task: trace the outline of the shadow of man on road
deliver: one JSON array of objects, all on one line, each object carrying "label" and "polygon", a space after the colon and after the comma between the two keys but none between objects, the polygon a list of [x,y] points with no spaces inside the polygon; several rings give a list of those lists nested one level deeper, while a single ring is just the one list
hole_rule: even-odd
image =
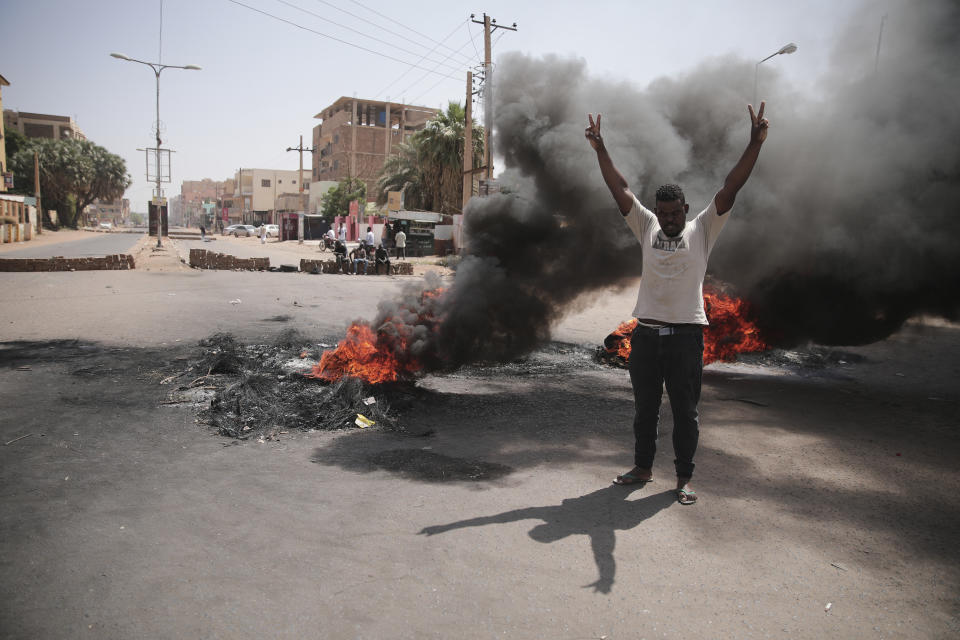
[{"label": "shadow of man on road", "polygon": [[441,525],[427,526],[419,534],[431,536],[456,529],[506,523],[529,519],[544,520],[527,533],[534,540],[544,543],[556,542],[570,535],[586,535],[590,537],[593,554],[599,573],[599,580],[583,587],[592,587],[595,592],[610,593],[614,580],[616,565],[613,557],[616,530],[629,530],[675,502],[676,491],[670,490],[655,494],[633,501],[625,500],[637,487],[610,486],[576,498],[564,499],[560,505],[522,508],[495,515],[473,518]]}]

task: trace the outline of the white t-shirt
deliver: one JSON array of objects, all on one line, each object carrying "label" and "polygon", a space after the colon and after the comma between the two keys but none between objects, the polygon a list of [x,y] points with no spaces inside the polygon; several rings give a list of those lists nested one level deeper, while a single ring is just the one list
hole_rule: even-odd
[{"label": "white t-shirt", "polygon": [[395,237],[395,241],[396,247],[401,248],[405,248],[406,235],[403,231],[399,231]]},{"label": "white t-shirt", "polygon": [[636,306],[633,312],[634,317],[654,320],[667,324],[708,324],[703,302],[702,287],[709,255],[729,215],[717,216],[714,198],[694,219],[687,221],[683,230],[677,237],[670,238],[663,234],[655,214],[647,209],[634,196],[634,206],[623,219],[641,244],[643,255],[643,269]]},{"label": "white t-shirt", "polygon": [[374,244],[374,234],[372,231],[368,231],[366,235],[366,242],[369,246]]}]

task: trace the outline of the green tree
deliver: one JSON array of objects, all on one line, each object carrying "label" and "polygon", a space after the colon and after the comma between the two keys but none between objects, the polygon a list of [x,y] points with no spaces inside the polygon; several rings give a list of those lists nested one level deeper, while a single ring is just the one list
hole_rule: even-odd
[{"label": "green tree", "polygon": [[35,138],[26,140],[9,162],[15,174],[15,188],[18,193],[33,193],[34,151],[39,152],[40,186],[44,209],[56,209],[61,225],[76,227],[81,211],[96,199],[111,201],[121,197],[131,183],[124,159],[89,141],[72,139],[59,140]]},{"label": "green tree", "polygon": [[[378,202],[384,202],[388,191],[403,191],[406,205],[410,208],[421,208],[448,214],[460,212],[462,207],[462,176],[465,145],[465,110],[459,103],[449,102],[446,111],[439,113],[427,123],[424,129],[411,136],[407,144],[399,146],[398,153],[387,158],[378,181]],[[474,123],[472,130],[473,167],[479,165],[483,155],[483,128]]]},{"label": "green tree", "polygon": [[397,144],[395,148],[396,152],[387,157],[377,183],[377,204],[386,204],[388,192],[402,192],[404,200],[404,206],[411,209],[428,209],[424,192],[424,179],[420,164],[419,147],[412,141]]},{"label": "green tree", "polygon": [[323,199],[321,213],[327,222],[332,223],[335,216],[346,216],[349,212],[349,203],[353,200],[359,200],[362,207],[366,201],[366,183],[359,178],[349,176],[339,182],[337,186],[330,188]]}]

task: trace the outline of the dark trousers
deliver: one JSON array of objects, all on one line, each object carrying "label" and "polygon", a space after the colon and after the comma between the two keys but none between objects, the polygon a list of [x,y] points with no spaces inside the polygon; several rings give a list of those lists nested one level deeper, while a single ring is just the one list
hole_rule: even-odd
[{"label": "dark trousers", "polygon": [[631,354],[629,360],[629,370],[635,398],[634,432],[635,436],[635,465],[642,468],[652,468],[656,449],[660,407],[664,384],[669,398],[674,420],[673,436],[674,462],[677,476],[692,477],[695,465],[693,461],[699,438],[698,412],[697,407],[700,398],[703,361],[703,328],[695,325],[681,325],[669,328],[676,332],[671,334],[638,325],[631,335]]}]

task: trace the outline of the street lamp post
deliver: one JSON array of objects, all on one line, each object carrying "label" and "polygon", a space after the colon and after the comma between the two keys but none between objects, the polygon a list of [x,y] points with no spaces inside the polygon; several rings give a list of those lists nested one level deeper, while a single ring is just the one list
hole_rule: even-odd
[{"label": "street lamp post", "polygon": [[156,148],[156,196],[158,200],[157,209],[157,248],[161,247],[162,227],[162,217],[160,205],[161,191],[161,153],[160,122],[159,115],[160,75],[163,70],[169,68],[192,70],[201,70],[201,67],[193,64],[183,66],[175,65],[165,65],[158,63],[147,62],[131,58],[121,53],[111,53],[110,56],[122,60],[143,64],[150,67],[156,75],[156,121],[155,126]]},{"label": "street lamp post", "polygon": [[753,102],[755,106],[757,102],[757,91],[759,67],[762,63],[777,55],[790,54],[794,52],[798,49],[797,45],[793,43],[785,45],[777,51],[756,63],[755,72],[755,76],[753,96]]}]

